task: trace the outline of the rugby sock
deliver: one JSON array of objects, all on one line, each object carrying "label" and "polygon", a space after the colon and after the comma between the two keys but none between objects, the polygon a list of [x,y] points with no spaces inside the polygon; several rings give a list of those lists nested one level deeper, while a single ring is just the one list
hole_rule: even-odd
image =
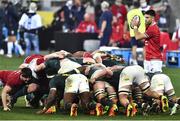
[{"label": "rugby sock", "polygon": [[173,107],[175,103],[171,101],[168,101],[169,105],[169,107]]},{"label": "rugby sock", "polygon": [[71,110],[72,103],[66,103],[65,105],[65,109],[68,111]]},{"label": "rugby sock", "polygon": [[137,104],[139,108],[142,108],[142,104],[144,103],[138,101],[138,102],[135,103]]},{"label": "rugby sock", "polygon": [[163,95],[160,95],[159,98],[160,101]]},{"label": "rugby sock", "polygon": [[[46,109],[50,109],[49,108],[54,105],[54,102],[52,101],[47,101],[47,104],[45,104]],[[35,107],[37,106],[38,108],[38,105],[36,105],[37,103],[38,102],[34,103]],[[31,103],[33,103],[32,101]],[[34,102],[35,102],[35,101],[34,100]]]},{"label": "rugby sock", "polygon": [[109,109],[113,106],[113,102],[110,100],[104,97],[104,98],[101,99],[100,102],[104,107],[104,111],[106,112],[110,110]]},{"label": "rugby sock", "polygon": [[111,107],[113,105],[112,101],[111,101],[104,97],[104,98],[101,99],[100,102],[103,106],[107,106]]},{"label": "rugby sock", "polygon": [[[56,98],[53,96],[48,96],[47,100],[47,104],[46,102],[45,106],[47,109],[51,107],[51,106],[55,104]],[[34,102],[37,102],[37,100],[34,100]]]},{"label": "rugby sock", "polygon": [[156,102],[153,102],[152,106],[151,104],[151,111],[156,112],[157,112],[157,110],[158,104]]},{"label": "rugby sock", "polygon": [[23,96],[27,94],[27,87],[25,85],[23,88],[18,91],[12,96],[14,102],[15,101],[16,103],[17,98]]},{"label": "rugby sock", "polygon": [[180,99],[177,99],[177,102],[180,106]]},{"label": "rugby sock", "polygon": [[90,110],[94,110],[96,108],[96,104],[93,102],[91,102],[87,104],[86,107]]}]

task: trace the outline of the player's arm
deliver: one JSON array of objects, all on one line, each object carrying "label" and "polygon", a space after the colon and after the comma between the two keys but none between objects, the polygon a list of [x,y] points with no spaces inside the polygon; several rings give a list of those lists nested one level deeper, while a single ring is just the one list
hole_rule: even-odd
[{"label": "player's arm", "polygon": [[113,75],[113,73],[110,69],[106,68],[96,73],[93,78],[92,78],[88,81],[92,83],[92,84],[97,80],[104,77],[111,76]]},{"label": "player's arm", "polygon": [[141,40],[147,38],[146,34],[139,32],[138,28],[140,25],[140,21],[138,21],[135,19],[134,18],[131,22],[131,24],[133,28],[136,40]]},{"label": "player's arm", "polygon": [[64,50],[60,50],[62,51],[55,52],[44,56],[44,58],[45,60],[53,58],[61,58],[59,59],[63,58],[68,55],[72,53],[70,53]]},{"label": "player's arm", "polygon": [[7,95],[12,89],[9,85],[5,85],[5,87],[3,88],[1,96],[2,96],[3,110],[6,111],[10,111],[10,110],[7,105]]},{"label": "player's arm", "polygon": [[58,58],[60,56],[56,53],[52,53],[44,56],[44,60],[47,60],[53,58]]},{"label": "player's arm", "polygon": [[100,53],[97,53],[93,54],[93,60],[94,58],[97,63],[102,63],[101,53],[100,55]]},{"label": "player's arm", "polygon": [[115,66],[110,67],[106,67],[108,68],[112,71],[114,72],[115,71],[121,70],[125,68],[125,66],[113,65]]},{"label": "player's arm", "polygon": [[23,63],[19,66],[19,70],[20,69],[27,67],[28,67],[29,64]]},{"label": "player's arm", "polygon": [[106,27],[107,23],[105,20],[102,22],[101,29],[99,34],[99,38],[102,38],[103,37],[103,33]]},{"label": "player's arm", "polygon": [[41,70],[45,69],[45,67],[46,67],[44,63],[39,64],[41,65],[36,65],[35,70],[37,72]]}]

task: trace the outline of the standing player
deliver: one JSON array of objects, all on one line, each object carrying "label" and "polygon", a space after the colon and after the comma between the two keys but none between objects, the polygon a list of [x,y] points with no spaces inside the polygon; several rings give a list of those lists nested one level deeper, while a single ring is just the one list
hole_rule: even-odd
[{"label": "standing player", "polygon": [[145,12],[145,15],[146,29],[145,33],[143,33],[139,32],[138,28],[140,24],[139,21],[133,20],[131,22],[132,25],[134,30],[135,36],[136,39],[138,40],[145,39],[145,55],[144,66],[145,72],[149,74],[150,75],[155,73],[162,72],[162,59],[160,43],[160,32],[159,28],[156,23],[155,20],[155,16],[156,14],[154,10],[149,10]]},{"label": "standing player", "polygon": [[[113,87],[107,82],[105,82],[105,79],[102,79],[106,77],[112,76],[113,72],[109,69],[104,66],[106,65],[100,64],[93,64],[88,67],[87,67],[85,71],[85,75],[87,75],[90,79],[89,78],[90,85],[91,83],[93,87],[93,91],[98,103],[101,103],[104,108],[108,113],[109,116],[115,116],[115,113],[117,109],[116,102],[117,104],[117,99],[115,91]],[[98,108],[96,108],[97,114],[97,116],[103,115],[103,110]],[[107,99],[106,93],[107,91],[108,97]]]},{"label": "standing player", "polygon": [[137,47],[142,46],[144,46],[142,42],[137,40],[135,37],[135,34],[131,25],[131,20],[135,18],[139,19],[139,20],[141,24],[139,26],[138,31],[144,33],[145,31],[145,20],[144,16],[142,12],[139,8],[139,4],[136,0],[136,3],[134,0],[133,4],[134,8],[128,12],[127,17],[129,27],[131,40],[132,52],[132,59],[130,63],[133,65],[137,65],[138,64],[137,61],[137,55],[136,50],[137,52]]},{"label": "standing player", "polygon": [[99,36],[98,36],[100,39],[100,46],[107,46],[109,44],[109,40],[112,33],[112,24],[111,26],[112,20],[112,14],[110,10],[109,11],[109,6],[110,6],[108,2],[104,1],[101,3],[101,9],[103,12],[100,18],[99,25],[100,25],[100,29]]}]

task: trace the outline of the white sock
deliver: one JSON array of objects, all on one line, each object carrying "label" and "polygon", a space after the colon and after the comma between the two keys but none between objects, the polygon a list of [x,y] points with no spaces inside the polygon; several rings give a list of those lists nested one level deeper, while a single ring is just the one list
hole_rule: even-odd
[{"label": "white sock", "polygon": [[7,47],[8,51],[7,54],[12,55],[13,43],[14,42],[9,42],[7,43]]}]

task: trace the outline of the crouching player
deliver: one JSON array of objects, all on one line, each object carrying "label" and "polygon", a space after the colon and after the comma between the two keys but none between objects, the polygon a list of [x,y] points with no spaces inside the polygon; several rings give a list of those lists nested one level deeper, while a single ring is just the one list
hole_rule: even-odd
[{"label": "crouching player", "polygon": [[[151,86],[152,90],[156,92],[160,95],[166,95],[169,101],[169,106],[171,107],[171,111],[170,115],[172,115],[176,113],[177,109],[180,104],[180,98],[177,98],[175,95],[175,91],[170,78],[165,74],[156,74],[152,77],[151,82]],[[167,110],[167,109],[163,109],[165,113],[165,110]],[[166,107],[168,107],[167,105]]]},{"label": "crouching player", "polygon": [[70,111],[70,116],[77,116],[77,111],[78,105],[77,96],[79,96],[79,99],[80,97],[82,107],[85,111],[89,111],[95,109],[95,104],[91,102],[90,92],[89,87],[89,83],[87,77],[82,74],[74,74],[70,75],[65,81],[65,85],[64,98],[64,106],[67,111]]},{"label": "crouching player", "polygon": [[22,68],[21,70],[13,71],[1,70],[0,73],[0,79],[2,82],[4,86],[2,90],[2,95],[1,93],[2,98],[3,110],[6,111],[10,111],[10,107],[8,107],[7,102],[7,95],[10,95],[11,96],[15,94],[25,86],[27,86],[27,93],[30,93],[34,91],[34,86],[33,86],[34,84],[30,81],[32,78],[32,73],[31,69],[27,68]]},{"label": "crouching player", "polygon": [[21,68],[26,67],[30,68],[32,72],[34,85],[36,86],[36,90],[34,90],[34,92],[30,94],[24,93],[22,92],[27,92],[24,90],[27,90],[26,87],[25,87],[15,95],[13,96],[12,101],[12,106],[14,101],[14,103],[15,103],[18,97],[25,95],[26,95],[25,97],[26,105],[27,107],[31,107],[35,108],[39,106],[39,102],[41,98],[44,94],[48,93],[48,85],[49,81],[46,77],[45,70],[41,69],[43,70],[38,70],[38,71],[36,70],[37,66],[38,66],[43,63],[44,63],[45,59],[44,61],[44,56],[42,55],[35,54],[31,55],[25,58],[24,63],[23,63],[18,67]]},{"label": "crouching player", "polygon": [[[103,115],[105,113],[102,111],[108,112],[108,115],[111,116],[115,116],[115,112],[118,110],[117,105],[116,106],[117,100],[116,93],[113,87],[107,82],[104,80],[107,80],[106,77],[110,77],[114,74],[113,73],[110,69],[106,68],[103,64],[93,64],[86,68],[85,74],[90,78],[89,82],[91,83],[93,88],[94,94],[98,103],[102,104],[102,106],[97,106],[96,108],[97,116]],[[107,98],[106,93],[107,91],[108,96]]]},{"label": "crouching player", "polygon": [[[120,75],[119,88],[118,90],[119,94],[119,99],[122,106],[126,108],[126,116],[134,116],[136,113],[136,108],[133,104],[130,95],[132,92],[132,86],[134,86],[133,83],[135,83],[140,86],[140,88],[145,95],[146,93],[146,95],[154,98],[157,99],[161,100],[162,106],[162,110],[165,108],[163,107],[167,105],[163,103],[168,103],[166,96],[160,95],[156,92],[151,90],[153,89],[150,88],[150,83],[148,79],[145,75],[145,72],[141,66],[135,65],[136,66],[131,66],[125,67],[122,71]],[[164,99],[165,101],[165,102],[163,101]]]}]

